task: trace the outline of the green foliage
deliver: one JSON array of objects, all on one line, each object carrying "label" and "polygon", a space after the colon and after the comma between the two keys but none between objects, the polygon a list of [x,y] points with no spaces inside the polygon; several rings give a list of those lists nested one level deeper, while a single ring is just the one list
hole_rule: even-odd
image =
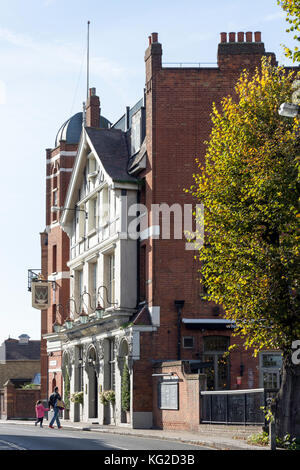
[{"label": "green foliage", "polygon": [[127,322],[123,324],[120,326],[120,329],[124,330],[125,329],[132,327],[134,324],[131,322]]},{"label": "green foliage", "polygon": [[290,438],[292,437],[288,434],[287,434],[282,438],[284,439],[276,438],[276,443],[277,447],[283,448],[287,450],[300,450],[300,441],[295,438]]},{"label": "green foliage", "polygon": [[289,100],[292,93],[292,81],[298,76],[294,72],[286,73],[284,69],[271,66],[270,61],[263,59],[261,68],[250,78],[247,72],[243,72],[236,86],[236,100],[229,96],[222,100],[220,112],[214,104],[212,115],[212,129],[205,159],[205,166],[198,162],[199,170],[194,176],[195,184],[189,189],[198,201],[204,205],[205,231],[205,245],[201,248],[197,243],[202,279],[207,292],[206,298],[223,306],[226,318],[234,320],[237,326],[236,333],[243,336],[245,348],[253,347],[256,353],[262,348],[273,348],[291,352],[292,341],[300,337],[299,296],[299,134],[300,118],[290,119],[279,116],[278,111],[280,104]]},{"label": "green foliage", "polygon": [[99,394],[100,400],[101,403],[105,405],[109,404],[110,402],[114,404],[115,402],[115,391],[113,390],[108,390],[104,391]]},{"label": "green foliage", "polygon": [[262,409],[265,415],[265,417],[266,421],[270,423],[273,422],[274,422],[275,418],[274,415],[271,410],[270,407],[267,407],[263,406],[259,408]]},{"label": "green foliage", "polygon": [[[288,450],[300,450],[300,443],[294,438],[292,439],[290,435],[286,434],[283,439],[277,438],[276,439],[276,447],[281,448]],[[260,433],[254,434],[248,437],[247,441],[250,444],[265,446],[269,446],[269,436],[268,432],[262,432]]]},{"label": "green foliage", "polygon": [[122,374],[122,379],[121,398],[121,402],[122,410],[127,411],[129,411],[130,407],[130,376],[128,366],[126,361],[125,361]]},{"label": "green foliage", "polygon": [[269,436],[267,432],[263,432],[255,434],[249,436],[247,440],[249,444],[260,445],[264,446],[268,446],[269,442]]},{"label": "green foliage", "polygon": [[36,390],[40,389],[40,385],[38,384],[31,383],[29,384],[24,385],[20,388],[23,390]]},{"label": "green foliage", "polygon": [[[300,40],[300,0],[277,0],[277,2],[287,14],[286,20],[290,26],[286,31],[294,34],[293,39],[299,42]],[[284,46],[285,54],[287,57],[293,60],[293,62],[299,62],[300,58],[300,53],[299,49],[296,45],[293,51],[289,48]]]},{"label": "green foliage", "polygon": [[66,408],[66,409],[70,409],[70,378],[67,370],[65,374],[64,387],[64,401]]},{"label": "green foliage", "polygon": [[82,404],[83,404],[83,393],[81,390],[80,392],[76,392],[71,395],[71,400],[73,403]]}]

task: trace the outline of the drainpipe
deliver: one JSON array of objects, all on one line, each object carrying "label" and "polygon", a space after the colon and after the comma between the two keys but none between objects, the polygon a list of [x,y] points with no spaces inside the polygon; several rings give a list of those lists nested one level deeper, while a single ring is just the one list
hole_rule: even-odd
[{"label": "drainpipe", "polygon": [[[137,240],[137,282],[137,300],[136,302],[138,308],[140,301],[140,237],[138,237]],[[137,203],[139,206],[140,202],[140,189],[138,186],[137,197]]]},{"label": "drainpipe", "polygon": [[177,312],[177,330],[178,334],[177,349],[177,360],[181,360],[181,319],[182,309],[184,305],[185,301],[183,300],[175,300],[174,302]]}]

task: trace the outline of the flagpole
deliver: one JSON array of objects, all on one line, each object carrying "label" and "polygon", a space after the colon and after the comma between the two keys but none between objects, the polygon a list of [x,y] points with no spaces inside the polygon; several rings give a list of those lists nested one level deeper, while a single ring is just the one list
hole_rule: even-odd
[{"label": "flagpole", "polygon": [[87,24],[87,98],[86,98],[88,101],[89,87],[89,35],[90,21],[88,21]]}]

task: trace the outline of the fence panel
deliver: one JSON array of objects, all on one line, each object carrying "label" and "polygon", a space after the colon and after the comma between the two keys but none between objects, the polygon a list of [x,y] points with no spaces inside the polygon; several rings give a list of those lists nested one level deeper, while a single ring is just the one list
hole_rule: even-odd
[{"label": "fence panel", "polygon": [[262,388],[261,389],[239,390],[229,390],[205,392],[200,392],[201,404],[201,423],[218,424],[238,424],[261,425],[265,424],[265,416],[262,407],[267,406],[267,398],[275,397],[277,390],[266,390]]}]

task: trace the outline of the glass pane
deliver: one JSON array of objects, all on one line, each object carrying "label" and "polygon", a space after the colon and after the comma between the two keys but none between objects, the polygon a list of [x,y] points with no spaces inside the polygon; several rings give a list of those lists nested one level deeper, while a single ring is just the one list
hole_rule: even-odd
[{"label": "glass pane", "polygon": [[229,344],[229,338],[225,336],[208,336],[210,337],[205,337],[203,338],[204,342],[204,351],[227,351]]},{"label": "glass pane", "polygon": [[265,372],[263,374],[263,384],[264,388],[269,389],[275,389],[279,388],[279,373],[273,372],[275,373]]},{"label": "glass pane", "polygon": [[213,364],[208,367],[203,368],[202,372],[207,375],[207,390],[210,391],[215,390],[215,379],[214,360],[214,356],[206,355],[204,355],[203,360],[205,362],[213,362],[211,363]]},{"label": "glass pane", "polygon": [[276,354],[263,354],[262,357],[262,365],[264,368],[275,367],[281,368],[282,364],[282,355]]},{"label": "glass pane", "polygon": [[219,356],[217,365],[218,367],[218,376],[217,387],[219,390],[228,389],[229,387],[229,374],[228,359],[223,357],[224,356]]}]

